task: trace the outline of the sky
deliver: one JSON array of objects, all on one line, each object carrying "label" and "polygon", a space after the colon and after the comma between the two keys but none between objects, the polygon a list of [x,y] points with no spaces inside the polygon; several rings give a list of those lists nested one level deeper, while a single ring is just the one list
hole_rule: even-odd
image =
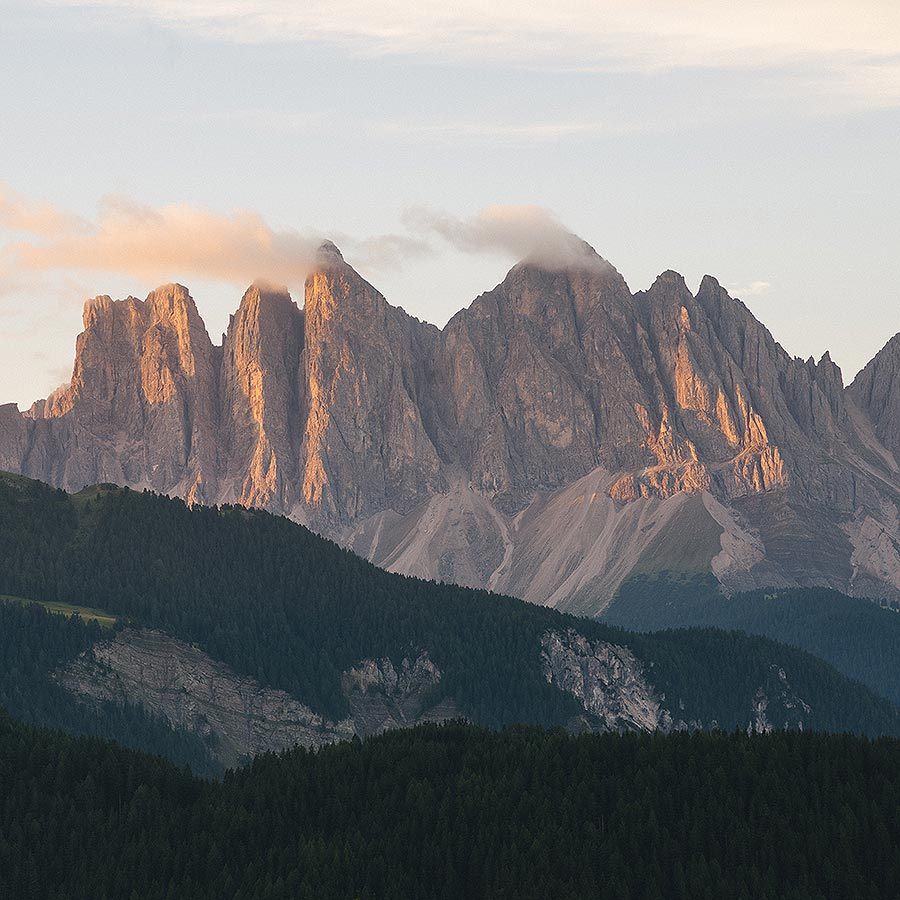
[{"label": "sky", "polygon": [[69,378],[84,299],[99,294],[144,296],[160,282],[188,284],[216,343],[247,284],[257,278],[286,283],[299,302],[312,250],[325,236],[395,305],[438,325],[501,280],[511,265],[560,226],[578,234],[621,271],[633,291],[646,289],[662,270],[676,269],[694,290],[707,272],[745,302],[790,353],[804,357],[830,352],[849,380],[900,327],[900,6],[885,0],[758,0],[737,5],[703,0],[492,1],[370,0],[0,0],[0,400],[25,407]]}]

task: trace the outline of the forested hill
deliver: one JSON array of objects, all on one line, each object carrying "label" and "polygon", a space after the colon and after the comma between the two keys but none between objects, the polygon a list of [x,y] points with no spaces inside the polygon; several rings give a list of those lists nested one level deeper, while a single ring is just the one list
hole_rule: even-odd
[{"label": "forested hill", "polygon": [[53,900],[305,900],[404,898],[411,900],[594,898],[617,900],[729,898],[736,900],[885,900],[896,897],[900,874],[900,742],[791,732],[769,734],[579,735],[522,728],[493,732],[465,725],[425,726],[311,752],[301,750],[261,758],[217,784],[199,781],[167,763],[96,739],[77,739],[21,726],[0,715],[0,887],[4,896]]},{"label": "forested hill", "polygon": [[652,630],[691,626],[736,629],[773,638],[808,651],[828,662],[845,675],[859,681],[896,703],[900,703],[900,608],[896,603],[882,604],[819,587],[757,591],[725,596],[712,577],[700,577],[687,579],[639,576],[626,581],[604,614],[603,620],[627,629]]},{"label": "forested hill", "polygon": [[[433,699],[451,698],[462,715],[489,727],[522,722],[550,726],[592,719],[576,689],[597,662],[579,641],[608,642],[633,651],[639,671],[676,722],[745,729],[762,710],[776,727],[788,724],[827,730],[900,734],[898,709],[806,653],[763,639],[710,630],[637,635],[509,598],[387,573],[286,519],[240,507],[189,508],[179,500],[104,485],[72,495],[14,476],[3,476],[0,487],[0,594],[95,607],[139,626],[153,627],[197,646],[240,673],[286,691],[335,721],[348,713],[341,675],[361,660],[389,657],[399,667],[402,659],[426,651],[442,674]],[[549,632],[566,637],[571,628],[569,643],[554,660],[563,674],[553,682],[541,644]]]}]

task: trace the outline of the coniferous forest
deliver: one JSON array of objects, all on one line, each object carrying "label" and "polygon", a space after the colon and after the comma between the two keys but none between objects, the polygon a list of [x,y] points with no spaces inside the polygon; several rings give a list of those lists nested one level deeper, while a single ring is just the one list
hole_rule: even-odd
[{"label": "coniferous forest", "polygon": [[900,703],[900,612],[896,603],[883,605],[863,598],[849,597],[833,590],[819,587],[752,591],[726,598],[713,577],[674,578],[662,576],[636,576],[624,584],[603,617],[604,621],[629,629],[654,630],[688,626],[738,629],[747,633],[767,636],[806,650],[827,661],[839,671],[871,688],[896,703]]},{"label": "coniferous forest", "polygon": [[792,732],[770,734],[580,735],[518,727],[494,733],[471,725],[422,726],[312,752],[300,750],[260,758],[219,782],[203,782],[168,763],[97,739],[80,739],[22,726],[3,717],[0,722],[0,868],[3,896],[35,900],[120,900],[279,900],[345,898],[552,898],[798,900],[894,899],[900,879],[900,741]]},{"label": "coniferous forest", "polygon": [[[810,654],[760,636],[706,628],[635,634],[495,595],[388,574],[284,519],[239,508],[193,508],[161,496],[105,487],[72,496],[21,478],[0,477],[0,595],[79,604],[116,616],[115,630],[19,601],[0,602],[0,736],[0,897],[109,900],[348,898],[889,898],[900,881],[900,716],[895,705]],[[201,739],[129,705],[76,703],[53,676],[59,668],[121,628],[151,626],[195,643],[237,670],[302,698],[316,709],[338,717],[345,710],[339,673],[362,656],[400,656],[425,646],[446,675],[439,685],[471,721],[418,727],[326,747],[258,757],[242,769],[221,773]],[[562,729],[582,711],[574,697],[550,685],[540,667],[540,636],[550,628],[629,646],[673,709],[698,724],[672,734],[571,734]],[[747,735],[748,700],[767,673],[790,671],[791,688],[811,706],[804,730]]]},{"label": "coniferous forest", "polygon": [[[753,693],[778,670],[789,671],[791,688],[813,707],[805,725],[817,729],[900,735],[900,713],[895,706],[810,655],[760,637],[705,629],[633,635],[610,625],[565,615],[508,597],[388,573],[287,519],[239,507],[189,508],[179,500],[104,485],[73,496],[28,479],[4,475],[0,489],[0,594],[94,606],[135,624],[159,629],[200,647],[241,674],[289,692],[333,720],[347,714],[340,674],[361,659],[389,657],[397,665],[404,656],[426,649],[443,674],[439,688],[472,721],[494,727],[510,724],[564,725],[584,711],[573,696],[549,684],[541,665],[541,636],[548,630],[574,629],[585,637],[628,646],[641,661],[655,687],[684,721],[730,729],[748,726]],[[65,727],[66,722],[49,715],[37,721]],[[176,759],[197,760],[197,754],[186,749]],[[79,647],[93,639],[84,632]]]}]

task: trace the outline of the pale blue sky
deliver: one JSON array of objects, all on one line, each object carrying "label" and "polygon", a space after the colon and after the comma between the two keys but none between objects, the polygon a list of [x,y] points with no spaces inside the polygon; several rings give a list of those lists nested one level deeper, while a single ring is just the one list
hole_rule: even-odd
[{"label": "pale blue sky", "polygon": [[[247,282],[259,276],[288,282],[300,297],[305,246],[320,235],[334,236],[349,260],[395,304],[438,324],[503,278],[538,212],[513,209],[476,218],[485,207],[527,205],[545,208],[617,266],[634,290],[646,288],[660,271],[674,267],[694,288],[707,271],[744,299],[791,353],[804,356],[830,350],[849,378],[900,328],[900,16],[892,2],[761,2],[722,15],[712,2],[561,2],[542,9],[515,0],[454,6],[428,2],[239,0],[100,0],[94,3],[0,0],[0,387],[0,400],[27,404],[67,379],[84,298],[99,293],[144,295],[159,282],[176,279],[189,285],[216,341]],[[433,226],[451,221],[455,245]]]}]

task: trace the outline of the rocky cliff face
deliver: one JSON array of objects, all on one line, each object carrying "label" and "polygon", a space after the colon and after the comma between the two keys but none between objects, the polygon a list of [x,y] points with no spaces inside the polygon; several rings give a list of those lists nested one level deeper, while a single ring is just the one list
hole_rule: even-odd
[{"label": "rocky cliff face", "polygon": [[350,716],[340,722],[329,721],[286,692],[264,687],[251,678],[241,676],[197,648],[157,631],[131,628],[120,633],[112,640],[100,642],[56,675],[57,681],[83,702],[126,702],[139,706],[166,720],[172,727],[200,734],[223,767],[235,766],[250,756],[295,746],[317,747],[356,736],[365,737],[391,728],[460,717],[453,702],[446,699],[436,704],[429,700],[429,691],[439,683],[442,674],[423,651],[415,660],[403,659],[399,674],[389,660],[364,660],[342,676],[342,689],[350,707]]},{"label": "rocky cliff face", "polygon": [[211,343],[186,288],[170,284],[143,300],[99,298],[88,302],[71,383],[25,413],[0,406],[0,466],[70,489],[105,480],[185,496],[189,501],[246,503],[290,515],[389,569],[514,593],[527,599],[588,613],[599,613],[620,582],[636,571],[712,571],[727,588],[822,584],[860,595],[900,598],[900,342],[895,338],[845,391],[840,371],[827,354],[819,361],[792,358],[750,312],[708,276],[693,295],[677,272],[664,272],[647,291],[633,295],[618,272],[586,245],[575,241],[564,267],[527,259],[439,330],[392,306],[348,265],[333,244],[323,245],[300,310],[284,290],[254,284],[243,299],[219,348]]},{"label": "rocky cliff face", "polygon": [[346,264],[334,245],[326,245],[320,253],[321,266],[307,279],[305,310],[307,335],[304,372],[308,411],[302,449],[303,472],[297,503],[300,515],[311,515],[314,521],[349,522],[388,507],[404,513],[425,497],[444,488],[440,459],[425,426],[424,392],[428,390],[427,362],[438,339],[437,330],[407,316],[403,311],[389,306],[383,297]]},{"label": "rocky cliff face", "polygon": [[646,680],[641,665],[627,648],[601,641],[590,641],[570,628],[564,633],[548,632],[542,636],[542,664],[547,681],[559,689],[571,694],[580,702],[586,713],[600,720],[609,730],[669,731],[676,725],[663,705],[663,699]]},{"label": "rocky cliff face", "polygon": [[894,454],[895,459],[900,459],[900,334],[896,334],[859,374],[847,390],[859,408],[867,414],[874,426],[875,434],[884,447]]},{"label": "rocky cliff face", "polygon": [[[425,722],[462,718],[462,713],[452,698],[437,692],[443,675],[425,649],[402,659],[397,667],[388,659],[362,659],[341,675],[341,686],[350,714],[340,721],[332,721],[311,709],[299,697],[259,684],[193,646],[156,630],[129,627],[91,648],[51,676],[79,702],[88,704],[111,703],[137,705],[175,728],[201,736],[222,768],[240,765],[249,757],[298,745],[311,748]],[[587,638],[573,629],[546,632],[540,639],[540,658],[545,678],[555,689],[570,694],[584,710],[567,724],[573,731],[664,731],[716,727],[716,722],[685,721],[677,715],[681,705],[676,698],[668,699],[654,687],[643,664],[627,647]],[[744,698],[733,698],[738,705],[746,704],[747,730],[764,732],[779,728],[802,728],[813,711],[794,691],[783,668],[773,665],[765,679]]]},{"label": "rocky cliff face", "polygon": [[[564,632],[548,631],[542,637],[542,666],[549,684],[574,696],[586,712],[584,720],[570,722],[570,728],[591,730],[663,732],[717,727],[717,722],[686,721],[677,715],[682,704],[665,697],[651,684],[644,666],[628,648],[603,641],[591,641],[571,628]],[[784,669],[772,664],[764,680],[747,699],[747,732],[767,733],[777,729],[802,729],[812,714],[812,707],[794,691]]]},{"label": "rocky cliff face", "polygon": [[217,482],[216,497],[247,505],[282,508],[293,499],[300,474],[300,447],[306,402],[300,371],[303,364],[304,338],[304,316],[285,290],[253,285],[247,290],[223,340],[219,397],[221,410],[218,423],[226,466]]}]

